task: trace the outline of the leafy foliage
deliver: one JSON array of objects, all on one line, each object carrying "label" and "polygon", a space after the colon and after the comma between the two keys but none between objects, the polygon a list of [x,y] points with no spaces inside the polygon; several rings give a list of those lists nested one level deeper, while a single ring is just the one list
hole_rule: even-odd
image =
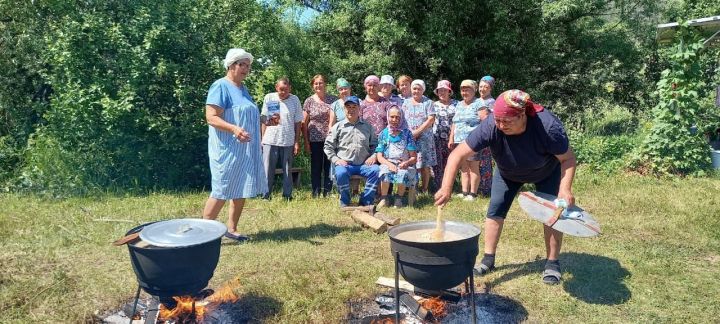
[{"label": "leafy foliage", "polygon": [[654,117],[650,133],[643,143],[636,160],[637,166],[640,170],[663,174],[693,174],[709,168],[710,162],[707,141],[701,133],[693,133],[689,130],[700,121],[699,117],[712,107],[701,105],[702,91],[707,88],[701,77],[702,73],[698,58],[703,47],[702,40],[698,41],[687,27],[683,26],[679,31],[679,41],[665,53],[671,66],[663,72],[655,93],[659,101],[652,111]]},{"label": "leafy foliage", "polygon": [[608,135],[604,136],[590,135],[580,132],[570,130],[569,134],[573,150],[579,163],[596,172],[602,172],[606,174],[612,174],[625,169],[631,157],[630,153],[640,145],[642,138],[637,134]]},{"label": "leafy foliage", "polygon": [[[309,79],[320,72],[332,80],[343,76],[358,86],[367,74],[405,74],[425,78],[429,85],[444,77],[457,84],[463,79],[476,79],[488,73],[497,77],[495,94],[509,88],[521,88],[559,115],[570,127],[587,133],[577,137],[586,161],[612,159],[633,140],[618,135],[632,134],[642,115],[668,95],[648,96],[664,68],[680,72],[672,59],[658,53],[653,37],[656,22],[715,15],[720,5],[714,0],[663,2],[644,0],[622,1],[587,0],[519,1],[432,1],[328,0],[220,1],[198,0],[142,1],[52,0],[0,2],[0,182],[4,190],[30,190],[62,195],[114,188],[198,188],[207,184],[206,128],[202,111],[208,85],[225,73],[220,62],[229,47],[243,47],[257,57],[246,83],[258,103],[281,75],[293,80],[293,92],[302,99],[312,94]],[[720,57],[718,48],[697,53],[699,77],[688,81],[678,103],[697,102],[682,118],[697,125],[700,137],[673,142],[672,147],[701,142],[701,134],[711,134],[720,124],[720,113],[710,109],[710,85],[720,84]],[[319,13],[309,24],[300,25],[287,16],[285,8],[310,6]],[[655,123],[654,136],[677,137],[686,125],[670,131]],[[649,164],[668,172],[685,173],[690,165],[661,166],[658,160]],[[674,148],[667,152],[653,148],[675,159],[688,152]],[[661,159],[646,149],[642,161]],[[672,78],[686,76],[666,75],[665,88]],[[297,164],[308,163],[302,155]]]},{"label": "leafy foliage", "polygon": [[309,31],[324,44],[322,55],[330,57],[335,74],[357,81],[370,73],[396,75],[405,74],[424,78],[430,84],[442,78],[449,78],[456,85],[463,79],[477,79],[486,74],[492,74],[497,80],[496,93],[509,88],[523,88],[543,103],[551,106],[565,119],[570,119],[596,97],[605,96],[612,103],[640,110],[648,89],[647,73],[636,73],[643,69],[643,63],[650,59],[653,23],[648,17],[660,9],[651,1],[616,2],[567,0],[563,1],[392,1],[335,1],[333,9],[318,16]]},{"label": "leafy foliage", "polygon": [[[53,90],[38,115],[45,127],[23,126],[29,131],[25,138],[34,130],[33,140],[28,142],[19,178],[14,181],[17,188],[58,193],[79,193],[96,188],[167,188],[202,187],[209,180],[206,155],[207,127],[204,120],[204,102],[208,85],[224,74],[221,59],[229,47],[243,47],[257,56],[254,73],[246,82],[257,100],[261,100],[263,93],[273,91],[273,81],[282,75],[304,80],[316,68],[301,58],[310,56],[312,47],[299,29],[284,21],[272,8],[253,1],[206,1],[177,0],[162,2],[131,1],[113,2],[97,1],[68,3],[27,10],[47,18],[47,24],[35,37],[26,59],[35,59],[36,79],[25,92],[42,83]],[[4,153],[13,144],[11,136],[2,140]],[[21,165],[15,153],[11,168]],[[6,106],[16,109],[21,104],[17,100]],[[18,80],[22,73],[14,73],[8,77]],[[0,98],[8,100],[11,96],[5,95]],[[21,114],[12,110],[13,117]]]}]

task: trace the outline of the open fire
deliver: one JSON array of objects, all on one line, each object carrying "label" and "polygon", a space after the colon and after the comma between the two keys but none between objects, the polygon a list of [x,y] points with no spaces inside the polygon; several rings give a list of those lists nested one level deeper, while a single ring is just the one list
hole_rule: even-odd
[{"label": "open fire", "polygon": [[426,299],[421,302],[422,307],[423,307],[432,313],[434,318],[438,321],[447,315],[447,302],[442,300],[440,297],[434,297]]},{"label": "open fire", "polygon": [[235,303],[239,298],[234,292],[235,285],[226,285],[216,291],[211,295],[203,299],[199,300],[191,296],[178,296],[172,298],[176,303],[175,307],[171,309],[166,308],[166,306],[161,304],[159,312],[158,322],[189,323],[201,323],[206,315],[211,312],[220,305],[224,303]]}]

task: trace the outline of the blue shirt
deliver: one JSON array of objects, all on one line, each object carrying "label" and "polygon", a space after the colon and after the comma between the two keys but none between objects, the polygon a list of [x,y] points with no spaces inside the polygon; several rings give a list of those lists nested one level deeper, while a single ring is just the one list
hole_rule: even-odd
[{"label": "blue shirt", "polygon": [[543,110],[534,117],[528,117],[526,129],[522,134],[514,135],[506,135],[495,126],[494,114],[490,114],[466,139],[466,143],[476,152],[486,147],[490,147],[492,155],[502,176],[513,181],[527,183],[536,183],[548,177],[559,162],[555,156],[566,153],[569,148],[569,141],[562,124],[556,116],[547,110]]},{"label": "blue shirt", "polygon": [[415,142],[413,138],[412,133],[409,129],[404,128],[396,135],[390,134],[389,128],[385,128],[379,135],[378,141],[378,145],[376,149],[376,153],[382,153],[385,158],[392,161],[401,160],[407,160],[409,157],[409,152],[417,150]]},{"label": "blue shirt", "polygon": [[331,107],[336,117],[336,121],[335,123],[342,121],[346,118],[344,108],[344,104],[343,99],[339,99],[332,103]]},{"label": "blue shirt", "polygon": [[454,138],[454,143],[458,144],[465,140],[468,136],[480,123],[478,112],[483,108],[482,101],[475,99],[471,104],[466,104],[464,100],[458,101],[455,107],[455,113],[451,122],[455,125]]}]

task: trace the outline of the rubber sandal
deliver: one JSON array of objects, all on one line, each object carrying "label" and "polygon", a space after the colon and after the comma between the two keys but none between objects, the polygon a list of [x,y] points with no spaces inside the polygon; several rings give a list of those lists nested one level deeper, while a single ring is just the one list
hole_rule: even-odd
[{"label": "rubber sandal", "polygon": [[474,274],[477,275],[484,275],[490,272],[495,269],[495,266],[494,265],[488,266],[482,263],[478,264],[480,265],[474,267]]},{"label": "rubber sandal", "polygon": [[561,273],[558,271],[554,269],[545,269],[542,274],[542,279],[543,283],[550,285],[555,285],[560,283],[561,277]]},{"label": "rubber sandal", "polygon": [[240,234],[237,234],[228,232],[224,234],[224,238],[225,237],[229,239],[237,241],[238,243],[242,243],[250,240],[250,238],[248,236]]}]

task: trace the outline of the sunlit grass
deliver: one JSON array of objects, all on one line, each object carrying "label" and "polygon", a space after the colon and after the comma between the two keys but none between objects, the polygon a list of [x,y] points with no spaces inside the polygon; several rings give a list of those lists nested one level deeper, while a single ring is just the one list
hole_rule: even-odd
[{"label": "sunlit grass", "polygon": [[[720,198],[720,179],[661,180],[641,177],[598,175],[580,171],[575,188],[578,203],[593,213],[603,226],[603,236],[587,239],[566,237],[561,259],[564,272],[563,285],[552,287],[541,284],[540,275],[544,253],[541,225],[527,217],[514,205],[508,218],[497,256],[498,270],[478,280],[478,284],[490,286],[491,292],[513,299],[527,311],[529,321],[550,322],[714,322],[720,315],[717,299],[720,293]],[[94,314],[117,308],[132,297],[136,284],[126,247],[112,247],[111,242],[136,225],[149,221],[200,215],[207,193],[158,193],[145,196],[82,198],[55,200],[16,195],[0,195],[0,322],[79,322],[92,320]],[[233,279],[240,279],[239,294],[258,303],[253,311],[257,320],[272,323],[312,322],[317,323],[337,323],[346,313],[346,299],[370,295],[381,290],[374,283],[378,276],[393,276],[393,266],[387,237],[362,230],[345,214],[338,210],[335,198],[311,199],[308,191],[300,190],[293,202],[249,200],[239,229],[255,238],[248,245],[223,244],[220,261],[210,286],[217,287]],[[475,202],[454,201],[444,210],[448,218],[472,223],[480,227],[488,200],[480,199]],[[389,209],[387,213],[400,217],[405,221],[434,219],[435,211],[426,195],[417,209]]]}]

